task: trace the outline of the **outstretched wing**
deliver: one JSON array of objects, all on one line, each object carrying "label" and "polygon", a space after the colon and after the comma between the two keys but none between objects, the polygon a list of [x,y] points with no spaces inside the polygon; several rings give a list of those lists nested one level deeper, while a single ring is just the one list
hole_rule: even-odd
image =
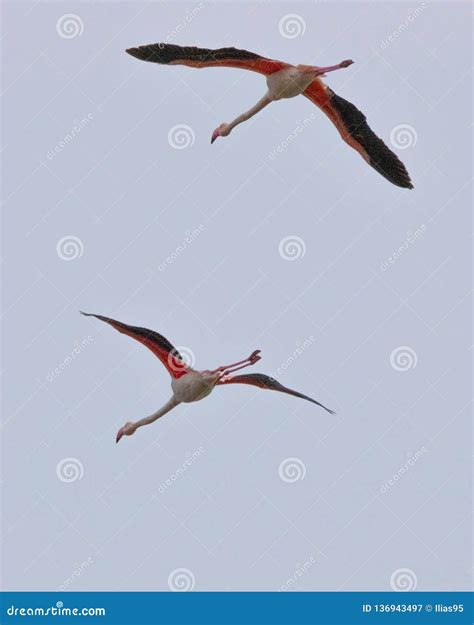
[{"label": "outstretched wing", "polygon": [[105,316],[82,312],[80,313],[86,316],[92,316],[109,324],[118,331],[131,337],[143,344],[155,354],[166,368],[172,377],[178,378],[184,375],[188,372],[188,368],[179,352],[165,337],[154,331],[145,328],[128,325]]},{"label": "outstretched wing", "polygon": [[254,53],[234,48],[207,49],[195,47],[184,47],[172,44],[156,43],[127,49],[127,53],[141,60],[151,62],[168,65],[184,65],[195,68],[218,67],[230,67],[251,70],[265,75],[269,75],[288,66],[286,63],[266,58]]},{"label": "outstretched wing", "polygon": [[413,186],[405,166],[400,160],[371,129],[367,123],[365,115],[351,103],[333,92],[328,86],[316,79],[308,87],[303,94],[320,108],[331,120],[335,125],[344,141],[360,153],[363,158],[377,171],[395,185],[400,187],[412,189]]},{"label": "outstretched wing", "polygon": [[239,383],[248,384],[269,390],[280,391],[311,402],[321,407],[331,414],[335,414],[334,412],[323,405],[319,402],[305,395],[284,386],[273,378],[264,374],[257,373],[255,374],[246,374],[230,377],[223,378],[217,383],[218,385]]}]

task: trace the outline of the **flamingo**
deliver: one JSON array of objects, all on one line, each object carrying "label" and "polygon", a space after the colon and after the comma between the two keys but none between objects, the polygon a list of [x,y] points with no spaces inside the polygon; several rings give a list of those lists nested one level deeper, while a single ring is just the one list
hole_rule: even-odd
[{"label": "flamingo", "polygon": [[92,316],[110,325],[118,331],[131,337],[143,344],[155,354],[166,368],[171,377],[172,396],[166,404],[151,415],[134,422],[126,422],[118,431],[116,437],[117,444],[123,436],[132,436],[138,428],[152,423],[170,411],[181,403],[187,403],[201,400],[210,394],[216,385],[241,384],[247,384],[270,390],[283,392],[311,402],[321,407],[332,415],[334,412],[315,400],[305,395],[284,386],[271,377],[260,373],[234,376],[228,375],[239,370],[256,364],[261,358],[261,350],[256,350],[247,358],[231,364],[220,366],[212,370],[197,371],[187,364],[180,353],[165,337],[154,331],[144,328],[129,325],[104,316],[90,313],[80,312],[86,316]]},{"label": "flamingo", "polygon": [[229,123],[222,123],[212,132],[211,144],[218,138],[228,136],[236,126],[249,119],[272,102],[302,94],[319,107],[335,125],[343,140],[353,148],[378,172],[396,186],[413,189],[410,177],[404,165],[399,159],[371,129],[367,123],[365,115],[351,103],[336,94],[320,79],[330,72],[349,67],[354,61],[345,60],[335,65],[323,67],[303,65],[294,66],[288,63],[267,58],[251,52],[234,48],[207,49],[159,43],[126,49],[127,53],[141,60],[166,65],[183,65],[196,68],[219,67],[230,67],[254,71],[266,76],[267,91],[255,105]]}]

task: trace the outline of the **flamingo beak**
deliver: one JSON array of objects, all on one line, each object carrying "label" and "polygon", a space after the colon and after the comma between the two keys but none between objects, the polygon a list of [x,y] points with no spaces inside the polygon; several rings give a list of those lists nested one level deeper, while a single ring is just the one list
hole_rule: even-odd
[{"label": "flamingo beak", "polygon": [[117,433],[116,439],[116,443],[118,443],[120,441],[124,434],[123,431],[123,427],[122,429],[121,427]]},{"label": "flamingo beak", "polygon": [[219,128],[216,128],[212,134],[211,140],[211,144],[213,144],[216,139],[220,136]]}]

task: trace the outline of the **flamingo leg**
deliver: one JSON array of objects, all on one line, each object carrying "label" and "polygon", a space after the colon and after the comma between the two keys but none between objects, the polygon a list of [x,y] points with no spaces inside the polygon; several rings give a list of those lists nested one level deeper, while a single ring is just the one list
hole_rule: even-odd
[{"label": "flamingo leg", "polygon": [[239,365],[241,366],[236,366],[233,368],[229,369],[225,369],[221,374],[221,378],[241,369],[251,366],[261,359],[261,357],[257,355],[254,359],[250,360],[244,364]]},{"label": "flamingo leg", "polygon": [[[243,360],[225,366],[221,366],[216,369],[211,371],[211,373],[226,372],[232,368],[240,365],[247,366],[251,365],[258,361],[261,357],[259,355],[261,350],[255,350],[249,357]],[[243,368],[242,366],[238,368]]]},{"label": "flamingo leg", "polygon": [[345,68],[351,65],[354,62],[351,60],[345,60],[335,65],[323,67],[321,67],[315,66],[311,68],[319,74],[326,74],[324,73],[335,71],[339,69]]}]

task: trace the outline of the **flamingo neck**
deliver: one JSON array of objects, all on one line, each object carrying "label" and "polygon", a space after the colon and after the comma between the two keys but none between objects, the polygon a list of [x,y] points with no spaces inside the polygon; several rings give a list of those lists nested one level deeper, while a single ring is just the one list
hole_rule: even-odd
[{"label": "flamingo neck", "polygon": [[227,125],[227,129],[229,133],[238,125],[243,122],[248,120],[270,103],[272,100],[271,96],[267,92],[254,106],[247,111],[240,115]]}]

